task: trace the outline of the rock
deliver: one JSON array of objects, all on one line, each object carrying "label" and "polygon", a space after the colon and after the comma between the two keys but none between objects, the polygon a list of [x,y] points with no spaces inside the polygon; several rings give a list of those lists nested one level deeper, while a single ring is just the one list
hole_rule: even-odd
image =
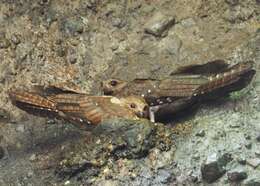
[{"label": "rock", "polygon": [[122,19],[117,17],[112,19],[112,24],[113,26],[118,28],[122,28],[126,25],[126,21],[125,21]]},{"label": "rock", "polygon": [[225,166],[228,162],[232,160],[231,155],[229,154],[225,154],[220,156],[215,153],[213,154],[211,154],[203,164],[201,167],[202,178],[206,181],[206,182],[211,183],[215,181],[219,178],[226,172],[225,167]]},{"label": "rock", "polygon": [[163,36],[167,35],[166,34],[165,32],[175,23],[175,18],[172,16],[167,16],[163,14],[160,12],[158,12],[149,20],[145,26],[145,32],[153,35],[158,37]]},{"label": "rock", "polygon": [[242,180],[247,178],[247,174],[244,170],[240,169],[238,170],[233,170],[228,172],[227,175],[229,181],[234,182],[238,182]]},{"label": "rock", "polygon": [[3,147],[0,146],[0,160],[4,157],[5,153]]},{"label": "rock", "polygon": [[229,125],[231,129],[232,128],[240,128],[240,123],[233,123]]},{"label": "rock", "polygon": [[74,64],[77,62],[77,53],[74,49],[70,48],[69,48],[67,52],[67,59],[69,63]]},{"label": "rock", "polygon": [[18,34],[14,34],[11,36],[11,40],[13,44],[18,45],[21,41],[20,40],[20,36],[16,35]]},{"label": "rock", "polygon": [[260,186],[260,177],[258,176],[254,176],[256,177],[249,178],[243,182],[243,185],[246,186]]},{"label": "rock", "polygon": [[35,161],[37,157],[36,158],[36,154],[32,154],[29,159],[31,161]]},{"label": "rock", "polygon": [[177,36],[170,36],[166,38],[161,42],[163,42],[165,46],[164,46],[167,53],[171,55],[175,56],[179,55],[179,52],[182,45],[182,43],[181,39]]},{"label": "rock", "polygon": [[246,140],[250,140],[251,138],[252,137],[248,134],[244,134]]},{"label": "rock", "polygon": [[93,130],[93,134],[97,135],[101,135],[110,136],[111,144],[113,145],[111,148],[111,152],[114,156],[118,158],[123,157],[134,158],[141,157],[145,156],[148,152],[155,144],[153,138],[154,138],[155,126],[147,120],[141,120],[135,121],[137,120],[116,119],[112,119],[103,122],[99,125]]},{"label": "rock", "polygon": [[25,126],[23,124],[19,124],[18,126],[17,124],[16,131],[23,133],[24,133],[25,129]]},{"label": "rock", "polygon": [[238,163],[242,165],[245,165],[246,163],[246,158],[244,156],[240,156],[237,160]]},{"label": "rock", "polygon": [[196,136],[203,137],[205,136],[205,130],[201,130],[195,134]]},{"label": "rock", "polygon": [[226,3],[232,6],[238,5],[239,4],[239,0],[225,0]]},{"label": "rock", "polygon": [[170,183],[170,181],[174,180],[174,178],[175,178],[173,174],[171,174],[171,171],[165,170],[161,169],[163,170],[158,170],[158,174],[155,179],[154,181],[156,185],[158,185]]},{"label": "rock", "polygon": [[260,133],[256,138],[257,141],[260,142]]},{"label": "rock", "polygon": [[68,33],[73,34],[77,34],[77,33],[81,34],[84,30],[84,28],[83,23],[81,19],[69,19],[67,20],[66,20],[64,24],[65,30]]},{"label": "rock", "polygon": [[253,167],[253,168],[257,168],[260,164],[260,159],[256,158],[251,158],[253,159],[248,159],[247,162],[247,164]]},{"label": "rock", "polygon": [[10,42],[5,38],[0,38],[0,49],[4,49],[9,47],[10,46]]},{"label": "rock", "polygon": [[10,117],[9,113],[5,110],[1,108],[0,109],[0,121],[4,122],[2,121],[7,121],[11,118]]},{"label": "rock", "polygon": [[259,157],[260,157],[260,150],[257,149],[255,152],[255,155]]},{"label": "rock", "polygon": [[252,143],[250,142],[246,142],[245,146],[247,149],[251,149],[252,147]]}]

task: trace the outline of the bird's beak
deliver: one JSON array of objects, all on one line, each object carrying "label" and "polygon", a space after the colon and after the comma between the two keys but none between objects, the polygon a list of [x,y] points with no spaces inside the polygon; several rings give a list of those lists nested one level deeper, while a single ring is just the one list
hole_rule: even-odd
[{"label": "bird's beak", "polygon": [[149,118],[149,108],[150,107],[146,106],[143,111],[137,112],[137,114],[136,115],[140,118]]}]

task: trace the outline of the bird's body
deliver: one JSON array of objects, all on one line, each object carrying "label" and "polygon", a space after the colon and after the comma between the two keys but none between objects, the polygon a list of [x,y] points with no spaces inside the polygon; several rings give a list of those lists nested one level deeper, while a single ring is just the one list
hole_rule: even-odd
[{"label": "bird's body", "polygon": [[[182,68],[182,74],[179,73],[175,74],[168,78],[159,80],[160,79],[135,79],[129,82],[116,79],[112,79],[102,82],[102,88],[105,95],[111,95],[121,97],[128,95],[136,95],[144,97],[150,106],[159,105],[168,102],[174,101],[175,99],[187,97],[198,97],[201,95],[210,93],[218,89],[222,89],[225,93],[225,87],[234,84],[247,77],[256,72],[252,70],[253,62],[249,61],[250,62],[241,63],[230,67],[225,70],[221,69],[221,72],[214,74],[208,75],[190,74],[191,69],[197,66],[193,66],[184,70]],[[232,91],[240,90],[242,88],[233,86]],[[158,102],[154,102],[155,99]],[[186,73],[188,70],[189,74]]]},{"label": "bird's body", "polygon": [[[103,90],[105,94],[121,97],[128,95],[136,95],[144,97],[150,107],[150,117],[153,120],[163,115],[169,114],[173,114],[200,102],[210,99],[215,99],[227,95],[231,92],[240,90],[248,85],[255,73],[253,69],[253,62],[251,61],[237,64],[228,68],[222,61],[214,61],[205,65],[195,66],[197,65],[183,67],[180,72],[174,74],[170,77],[161,80],[155,79],[136,79],[132,81],[124,81],[116,79],[107,80],[102,83]],[[203,72],[206,68],[204,67],[210,68],[211,65],[220,67],[218,71],[211,67],[211,73]],[[195,73],[191,72],[194,68]]]},{"label": "bird's body", "polygon": [[63,119],[68,121],[76,125],[81,128],[90,128],[98,124],[102,121],[106,119],[117,117],[131,119],[138,119],[138,117],[147,117],[146,110],[147,112],[147,104],[141,97],[131,96],[124,98],[119,99],[115,97],[111,96],[92,96],[84,94],[65,93],[55,94],[44,96],[37,94],[33,92],[19,91],[10,91],[9,95],[12,101],[12,103],[21,109],[26,111],[31,114],[46,117],[54,117]]}]

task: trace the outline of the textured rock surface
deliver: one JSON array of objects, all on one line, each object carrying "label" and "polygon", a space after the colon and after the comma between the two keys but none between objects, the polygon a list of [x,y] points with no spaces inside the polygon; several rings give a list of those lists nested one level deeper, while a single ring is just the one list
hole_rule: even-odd
[{"label": "textured rock surface", "polygon": [[[65,184],[78,185],[84,184],[104,185],[205,185],[205,179],[202,179],[201,168],[207,158],[214,153],[222,155],[229,154],[233,157],[224,167],[225,171],[213,184],[222,186],[237,182],[243,185],[259,185],[259,173],[260,109],[260,54],[259,1],[219,0],[206,1],[202,0],[163,0],[159,1],[93,0],[55,1],[48,0],[18,1],[8,1],[0,0],[0,135],[0,146],[3,150],[0,162],[0,185],[61,185]],[[252,83],[245,89],[220,100],[203,105],[194,112],[166,125],[151,126],[137,122],[133,124],[135,128],[128,128],[125,122],[112,122],[113,128],[104,130],[111,131],[111,135],[79,131],[67,123],[30,116],[12,106],[6,93],[10,87],[29,88],[35,84],[47,85],[53,83],[73,82],[81,87],[83,92],[101,94],[99,90],[99,81],[113,77],[124,79],[166,77],[180,66],[191,64],[201,64],[214,59],[225,59],[230,65],[247,60],[255,60],[257,73]],[[121,125],[124,129],[118,139],[114,133]],[[238,177],[247,173],[247,179]],[[105,122],[101,127],[107,126]]]}]

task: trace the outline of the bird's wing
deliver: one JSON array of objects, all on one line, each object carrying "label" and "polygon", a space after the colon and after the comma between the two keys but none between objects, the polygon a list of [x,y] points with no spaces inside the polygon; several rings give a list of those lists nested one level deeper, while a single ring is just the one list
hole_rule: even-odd
[{"label": "bird's wing", "polygon": [[56,117],[57,113],[56,105],[55,102],[51,101],[44,97],[39,95],[32,92],[23,91],[19,90],[10,90],[8,93],[13,105],[14,105],[23,110],[31,114],[43,117]]},{"label": "bird's wing", "polygon": [[[86,125],[93,125],[100,123],[104,114],[105,114],[103,108],[102,110],[102,105],[101,105],[96,101],[98,100],[93,98],[95,97],[83,94],[56,94],[58,95],[53,95],[48,97],[48,100],[49,99],[56,103],[57,106],[57,110],[61,111],[59,112],[64,115],[63,117],[71,121],[72,122],[81,124]],[[101,96],[99,102],[103,100]]]},{"label": "bird's wing", "polygon": [[208,79],[202,76],[196,75],[175,75],[177,76],[173,76],[169,79],[166,79],[161,81],[158,87],[158,94],[160,94],[162,96],[181,97],[188,97],[193,95],[195,90],[203,84],[204,84],[209,81],[208,80]]}]

